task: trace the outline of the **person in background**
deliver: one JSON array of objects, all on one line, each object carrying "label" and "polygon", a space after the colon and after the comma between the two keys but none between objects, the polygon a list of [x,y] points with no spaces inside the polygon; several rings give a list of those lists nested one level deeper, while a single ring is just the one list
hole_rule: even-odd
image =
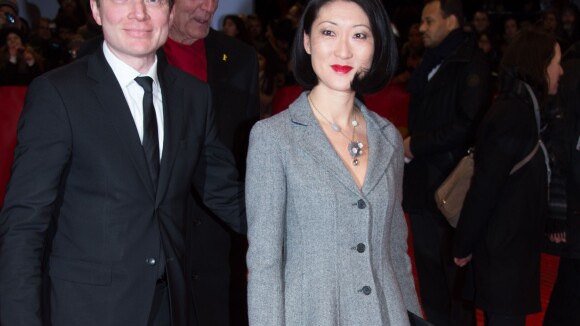
[{"label": "person in background", "polygon": [[0,31],[0,36],[3,40],[4,46],[0,47],[0,85],[23,86],[27,86],[32,80],[43,72],[42,63],[42,57],[29,45],[24,42],[22,34],[19,30],[15,29],[10,30],[6,29]]},{"label": "person in background", "polygon": [[543,10],[540,22],[541,23],[541,27],[546,33],[555,35],[558,34],[561,27],[560,24],[560,15],[558,10],[554,8]]},{"label": "person in background", "polygon": [[409,135],[404,141],[405,155],[409,163],[405,165],[403,206],[409,215],[422,304],[427,320],[439,326],[448,325],[466,326],[475,324],[475,312],[472,306],[462,298],[463,291],[460,287],[467,271],[460,270],[454,265],[451,249],[453,230],[440,212],[434,199],[434,192],[457,164],[472,143],[476,128],[484,111],[488,108],[491,98],[491,80],[490,65],[479,48],[474,47],[473,42],[461,27],[463,22],[462,6],[460,0],[430,0],[424,5],[420,29],[426,49],[421,62],[412,75],[408,87],[411,97],[409,109],[408,129]]},{"label": "person in background", "polygon": [[546,252],[560,256],[557,278],[553,288],[543,322],[543,326],[580,325],[580,295],[578,291],[580,287],[580,96],[580,43],[577,42],[564,54],[562,64],[565,73],[560,80],[558,92],[558,98],[562,110],[553,123],[551,135],[555,146],[559,147],[561,151],[555,151],[558,165],[552,167],[552,171],[558,168],[562,171],[565,210],[556,216],[548,215],[547,231],[550,242]]},{"label": "person in background", "polygon": [[491,28],[491,23],[489,15],[486,11],[482,10],[477,10],[474,14],[472,22],[473,29],[473,33],[480,34],[484,32],[488,32]]},{"label": "person in background", "polygon": [[252,43],[250,39],[243,19],[236,15],[226,15],[223,20],[222,32],[226,35],[237,39],[247,44],[252,45]]},{"label": "person in background", "polygon": [[407,34],[407,41],[402,45],[400,53],[399,73],[393,78],[392,83],[397,84],[406,84],[409,80],[412,73],[419,64],[421,60],[424,51],[424,47],[421,33],[419,29],[420,25],[418,24],[412,24]]},{"label": "person in background", "polygon": [[[522,30],[513,40],[503,58],[497,100],[486,114],[478,131],[475,149],[475,167],[471,185],[467,193],[455,234],[453,248],[454,262],[461,267],[469,263],[473,264],[476,307],[484,311],[486,326],[525,326],[526,315],[541,311],[540,294],[540,262],[545,223],[547,196],[547,155],[540,141],[540,108],[544,107],[548,96],[556,94],[560,77],[564,73],[560,64],[561,55],[560,48],[552,34],[534,30]],[[515,173],[511,172],[519,162],[526,162]]]},{"label": "person in background", "polygon": [[571,3],[564,6],[561,11],[561,19],[562,27],[560,31],[560,39],[564,42],[561,42],[562,50],[564,54],[568,48],[568,47],[580,40],[580,12],[578,8],[575,4]]},{"label": "person in background", "polygon": [[396,68],[396,45],[385,10],[379,0],[310,0],[299,23],[292,51],[296,79],[307,90],[282,113],[258,122],[252,129],[246,176],[246,193],[249,248],[247,257],[249,314],[250,326],[355,325],[410,325],[407,310],[421,315],[411,271],[411,264],[407,251],[407,228],[401,205],[403,162],[402,140],[396,127],[368,109],[356,96],[377,91],[388,83]]},{"label": "person in background", "polygon": [[206,84],[159,59],[156,52],[165,42],[174,13],[173,1],[134,1],[90,0],[94,19],[103,27],[104,40],[93,54],[36,78],[28,89],[26,103],[18,124],[18,139],[12,171],[0,219],[0,325],[105,326],[145,325],[150,326],[197,326],[191,290],[192,278],[187,273],[186,221],[192,220],[187,209],[187,200],[193,188],[224,222],[239,232],[245,232],[245,213],[242,184],[238,180],[231,152],[219,141],[211,106],[210,89]]},{"label": "person in background", "polygon": [[258,16],[254,14],[251,14],[246,17],[246,29],[254,47],[258,49],[262,48],[266,43],[266,39],[265,34],[263,31],[263,26],[262,22]]},{"label": "person in background", "polygon": [[[244,176],[249,133],[253,123],[259,119],[258,61],[255,49],[250,46],[209,27],[219,4],[217,0],[176,0],[174,20],[169,31],[169,37],[163,48],[164,55],[170,64],[210,84],[212,99],[212,108],[215,113],[219,139],[234,155],[236,164],[241,181]],[[245,236],[235,233],[207,208],[200,196],[194,194],[190,209],[190,218],[186,228],[188,252],[187,260],[191,270],[192,288],[198,318],[200,325],[223,326],[247,324],[246,291],[246,275],[245,256],[247,245]]]},{"label": "person in background", "polygon": [[503,28],[503,36],[505,43],[509,43],[517,33],[519,29],[518,26],[518,22],[516,18],[511,16],[507,17],[504,21]]},{"label": "person in background", "polygon": [[19,10],[17,0],[0,0],[0,30],[5,29],[16,29],[21,30],[23,29],[22,22],[18,14]]},{"label": "person in background", "polygon": [[291,75],[289,66],[291,63],[289,55],[291,45],[295,35],[295,30],[293,27],[293,22],[288,18],[281,18],[270,21],[266,29],[266,37],[267,41],[262,53],[265,55],[269,66],[271,66],[277,76],[281,76],[276,85],[278,88],[288,84],[292,84],[293,76]]}]

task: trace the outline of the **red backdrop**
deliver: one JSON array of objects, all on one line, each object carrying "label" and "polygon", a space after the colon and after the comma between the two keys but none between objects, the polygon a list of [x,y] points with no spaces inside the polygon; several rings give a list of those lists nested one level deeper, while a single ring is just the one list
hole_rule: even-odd
[{"label": "red backdrop", "polygon": [[16,141],[16,135],[17,123],[24,104],[24,98],[26,93],[27,87],[15,87],[9,86],[7,87],[0,87],[0,100],[2,104],[0,107],[0,208],[3,204],[4,196],[10,173]]}]

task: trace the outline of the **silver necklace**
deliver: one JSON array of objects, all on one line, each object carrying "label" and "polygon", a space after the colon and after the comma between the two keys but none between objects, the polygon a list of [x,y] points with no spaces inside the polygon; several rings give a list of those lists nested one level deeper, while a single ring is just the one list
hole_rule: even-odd
[{"label": "silver necklace", "polygon": [[313,109],[330,124],[332,130],[339,133],[346,138],[349,142],[347,149],[353,161],[352,162],[354,166],[358,166],[359,163],[358,158],[363,155],[363,143],[355,140],[355,134],[356,128],[359,124],[357,120],[357,110],[356,105],[353,111],[353,119],[350,124],[353,126],[352,137],[350,138],[342,132],[341,127],[331,121],[317,109],[309,95],[308,100]]}]

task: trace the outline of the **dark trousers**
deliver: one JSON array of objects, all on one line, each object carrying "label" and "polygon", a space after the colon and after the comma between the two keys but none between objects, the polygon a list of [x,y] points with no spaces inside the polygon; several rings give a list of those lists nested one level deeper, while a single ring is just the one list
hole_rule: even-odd
[{"label": "dark trousers", "polygon": [[171,320],[169,300],[169,293],[167,284],[167,280],[161,280],[157,282],[149,319],[148,326],[171,326]]},{"label": "dark trousers", "polygon": [[572,259],[560,258],[558,274],[550,299],[544,319],[544,326],[557,326],[580,325],[580,259]]},{"label": "dark trousers", "polygon": [[485,326],[525,326],[526,322],[526,315],[507,315],[484,312],[485,322]]},{"label": "dark trousers", "polygon": [[452,250],[452,244],[453,230],[447,223],[441,215],[426,212],[421,214],[410,214],[410,220],[414,254],[419,280],[419,290],[422,306],[427,320],[437,326],[470,326],[476,324],[474,304],[464,299],[464,284],[468,269],[464,267],[460,269],[453,263]]}]

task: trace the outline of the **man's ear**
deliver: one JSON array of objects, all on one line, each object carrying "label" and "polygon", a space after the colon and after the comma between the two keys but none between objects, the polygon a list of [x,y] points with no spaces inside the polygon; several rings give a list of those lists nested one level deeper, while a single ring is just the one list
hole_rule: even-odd
[{"label": "man's ear", "polygon": [[452,31],[456,29],[462,27],[460,26],[458,18],[454,15],[450,15],[446,18],[445,18],[448,31]]},{"label": "man's ear", "polygon": [[102,26],[102,21],[100,15],[99,6],[96,2],[96,0],[90,0],[90,5],[92,12],[93,17],[98,25]]}]

